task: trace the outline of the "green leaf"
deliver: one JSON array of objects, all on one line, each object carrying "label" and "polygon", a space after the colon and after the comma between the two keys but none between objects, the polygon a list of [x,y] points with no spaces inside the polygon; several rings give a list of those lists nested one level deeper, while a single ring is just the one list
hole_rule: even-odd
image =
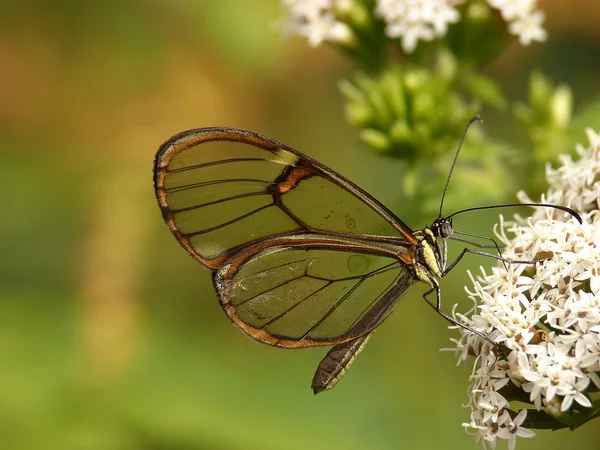
[{"label": "green leaf", "polygon": [[483,103],[499,110],[505,110],[507,105],[506,99],[503,94],[498,84],[492,78],[472,72],[466,72],[461,78],[461,82],[465,89],[474,97],[480,99]]}]

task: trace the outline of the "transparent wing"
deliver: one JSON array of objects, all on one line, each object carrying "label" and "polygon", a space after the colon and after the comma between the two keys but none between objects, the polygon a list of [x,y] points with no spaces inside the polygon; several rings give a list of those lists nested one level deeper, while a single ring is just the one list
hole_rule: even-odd
[{"label": "transparent wing", "polygon": [[279,142],[248,131],[224,128],[205,128],[185,132],[175,136],[160,147],[155,159],[155,190],[164,218],[180,243],[197,259],[207,267],[217,269],[229,258],[241,249],[273,237],[310,231],[359,236],[398,237],[408,243],[417,244],[412,231],[386,208],[368,194],[340,175],[303,154]]},{"label": "transparent wing", "polygon": [[253,338],[271,345],[286,347],[302,347],[320,345],[330,345],[352,340],[364,335],[379,325],[396,306],[400,297],[412,283],[413,278],[402,262],[390,255],[366,252],[359,249],[337,248],[330,243],[325,246],[317,240],[306,237],[296,242],[268,247],[262,250],[252,248],[238,255],[215,274],[214,281],[222,306],[232,321]]}]

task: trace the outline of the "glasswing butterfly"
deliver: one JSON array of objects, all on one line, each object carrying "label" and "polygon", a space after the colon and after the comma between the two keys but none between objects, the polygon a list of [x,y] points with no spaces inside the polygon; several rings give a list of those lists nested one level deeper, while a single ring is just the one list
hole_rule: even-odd
[{"label": "glasswing butterfly", "polygon": [[[373,332],[397,306],[401,298],[415,281],[422,281],[431,287],[423,297],[438,313],[455,325],[467,328],[441,311],[441,297],[438,282],[467,252],[485,255],[508,262],[535,263],[531,261],[509,261],[497,256],[465,248],[457,259],[447,267],[446,241],[454,232],[450,218],[464,210],[444,218],[440,214],[430,227],[414,231],[371,195],[323,164],[280,142],[253,132],[230,128],[201,128],[181,132],[164,143],[156,154],[154,172],[155,191],[164,219],[179,242],[195,259],[212,271],[214,285],[222,308],[235,325],[257,341],[284,348],[333,346],[318,366],[312,382],[314,394],[332,388],[364,347]],[[560,206],[536,204],[560,209],[579,217],[571,210]],[[493,344],[488,338],[477,330],[468,329]],[[434,303],[426,297],[433,292],[437,295]]]}]

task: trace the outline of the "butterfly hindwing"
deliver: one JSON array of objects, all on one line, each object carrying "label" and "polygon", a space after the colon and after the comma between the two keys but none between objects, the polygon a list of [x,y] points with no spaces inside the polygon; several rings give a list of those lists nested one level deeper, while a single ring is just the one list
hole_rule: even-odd
[{"label": "butterfly hindwing", "polygon": [[298,236],[287,240],[281,239],[261,251],[251,248],[241,253],[215,273],[214,281],[223,308],[232,321],[248,334],[256,339],[269,344],[285,347],[302,347],[318,345],[330,345],[354,339],[374,329],[391,311],[400,297],[397,286],[401,282],[410,286],[406,279],[412,280],[404,265],[391,255],[372,248],[358,247],[352,249],[353,242],[326,240],[309,234]]}]

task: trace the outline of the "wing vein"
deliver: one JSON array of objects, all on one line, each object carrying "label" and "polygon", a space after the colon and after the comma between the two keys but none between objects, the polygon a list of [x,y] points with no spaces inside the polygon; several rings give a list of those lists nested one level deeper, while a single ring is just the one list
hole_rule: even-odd
[{"label": "wing vein", "polygon": [[293,264],[301,263],[307,261],[313,261],[315,258],[307,258],[299,260],[288,262],[273,266],[263,270],[256,272],[250,274],[241,279],[234,284],[234,287],[237,287],[238,283],[240,285],[247,280],[251,278],[257,277],[272,270],[292,265]]},{"label": "wing vein", "polygon": [[198,235],[208,233],[227,226],[237,222],[253,215],[269,207],[273,206],[273,204],[268,204],[247,213],[229,221],[213,227],[191,233],[185,233],[187,234],[182,233],[182,235],[188,238]]},{"label": "wing vein", "polygon": [[392,287],[399,279],[401,275],[400,271],[393,280],[389,283],[387,287],[383,289],[377,297],[364,308],[360,315],[355,320],[349,328],[351,331],[357,324],[374,305],[379,302]]},{"label": "wing vein", "polygon": [[332,285],[334,283],[331,281],[319,288],[315,291],[309,294],[305,297],[292,305],[292,306],[288,308],[272,319],[261,326],[260,329],[264,329],[287,314],[314,295]]},{"label": "wing vein", "polygon": [[307,274],[307,277],[318,280],[327,281],[344,281],[356,279],[364,279],[384,273],[394,269],[394,266],[397,266],[399,264],[397,262],[393,262],[389,264],[378,269],[372,271],[365,275],[355,275],[341,278],[333,279],[325,278]]},{"label": "wing vein", "polygon": [[259,183],[269,186],[272,182],[263,180],[247,178],[233,178],[231,179],[225,179],[215,180],[193,183],[168,188],[164,188],[167,193],[173,193],[201,187],[221,184],[242,182],[246,182]]},{"label": "wing vein", "polygon": [[258,293],[247,299],[235,305],[234,306],[234,310],[235,309],[256,298],[269,292],[279,288],[286,285],[287,284],[300,279],[304,277],[305,275],[303,274],[285,281],[266,290]]},{"label": "wing vein", "polygon": [[305,339],[310,333],[320,325],[351,295],[364,281],[367,277],[363,277],[339,300],[323,315],[323,317],[316,322],[300,339],[301,340]]},{"label": "wing vein", "polygon": [[[205,203],[178,209],[171,209],[172,213],[177,213],[190,211],[203,208],[209,206],[226,202],[231,200],[235,200],[243,198],[256,196],[261,195],[270,195],[264,192],[251,192],[247,193],[239,194],[217,200],[212,201]],[[271,206],[270,204],[266,206]]]},{"label": "wing vein", "polygon": [[218,165],[240,162],[258,162],[256,161],[265,162],[269,162],[273,163],[284,164],[279,162],[264,158],[232,158],[230,159],[218,160],[205,163],[192,165],[184,167],[172,169],[170,171],[167,167],[167,172],[172,173],[179,173],[187,171],[192,170]]}]

